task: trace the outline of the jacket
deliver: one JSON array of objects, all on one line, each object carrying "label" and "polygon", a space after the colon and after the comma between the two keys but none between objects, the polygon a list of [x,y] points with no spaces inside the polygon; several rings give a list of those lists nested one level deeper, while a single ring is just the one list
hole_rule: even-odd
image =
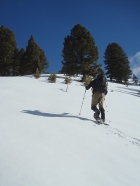
[{"label": "jacket", "polygon": [[108,91],[107,90],[107,85],[105,84],[106,85],[102,87],[98,87],[97,84],[97,78],[95,79],[89,83],[90,84],[86,86],[86,90],[90,89],[91,88],[92,88],[92,92],[94,95],[94,92],[100,92],[105,94],[106,96]]}]

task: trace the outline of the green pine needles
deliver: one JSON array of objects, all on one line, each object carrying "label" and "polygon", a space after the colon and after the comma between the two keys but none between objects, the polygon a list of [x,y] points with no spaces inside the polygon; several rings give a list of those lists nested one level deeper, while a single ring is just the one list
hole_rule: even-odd
[{"label": "green pine needles", "polygon": [[99,56],[98,55],[98,49],[95,43],[94,39],[91,35],[89,31],[87,31],[85,27],[84,27],[79,24],[76,24],[71,31],[70,35],[64,38],[64,47],[62,51],[62,55],[63,59],[62,64],[63,65],[62,68],[61,72],[69,76],[74,76],[79,74],[83,75],[83,78],[86,75],[92,75],[96,74],[96,69],[97,69],[102,65],[97,64]]},{"label": "green pine needles", "polygon": [[18,47],[17,49],[17,45],[15,37],[13,31],[3,26],[1,26],[0,29],[0,76],[17,76],[22,75],[20,76],[27,75],[36,74],[36,70],[38,67],[39,72],[45,72],[46,70],[49,66],[49,62],[48,62],[44,52],[35,41],[33,36],[32,35],[28,41],[28,46],[27,44],[26,49],[25,51],[22,47],[19,51]]},{"label": "green pine needles", "polygon": [[112,79],[115,79],[117,83],[122,83],[122,81],[127,82],[130,77],[130,76],[132,73],[130,69],[130,61],[129,63],[128,58],[123,50],[121,46],[120,46],[116,43],[109,43],[105,51],[104,57],[105,59],[104,61],[107,78],[108,76],[112,82]]},{"label": "green pine needles", "polygon": [[52,83],[56,83],[56,78],[57,78],[56,74],[51,74],[48,79],[49,82]]},{"label": "green pine needles", "polygon": [[67,84],[70,84],[72,81],[73,80],[69,77],[65,77],[64,81],[66,85]]},{"label": "green pine needles", "polygon": [[88,76],[86,75],[83,81],[84,83],[84,85],[87,85],[94,79],[90,76]]},{"label": "green pine needles", "polygon": [[40,73],[37,67],[35,74],[34,72],[34,77],[38,79],[39,77],[40,79]]}]

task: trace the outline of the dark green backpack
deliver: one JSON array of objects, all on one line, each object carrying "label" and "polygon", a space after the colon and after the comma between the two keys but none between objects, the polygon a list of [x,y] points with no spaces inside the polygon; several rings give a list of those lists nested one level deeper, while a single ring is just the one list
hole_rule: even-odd
[{"label": "dark green backpack", "polygon": [[100,92],[104,92],[106,88],[106,78],[104,74],[99,74],[96,79],[96,90]]}]

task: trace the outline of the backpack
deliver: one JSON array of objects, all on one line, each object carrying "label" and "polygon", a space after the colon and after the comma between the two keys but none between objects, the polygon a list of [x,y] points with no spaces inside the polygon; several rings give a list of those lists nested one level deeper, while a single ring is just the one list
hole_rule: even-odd
[{"label": "backpack", "polygon": [[106,79],[105,75],[101,74],[99,74],[96,79],[96,88],[95,86],[96,91],[103,92],[106,90]]}]

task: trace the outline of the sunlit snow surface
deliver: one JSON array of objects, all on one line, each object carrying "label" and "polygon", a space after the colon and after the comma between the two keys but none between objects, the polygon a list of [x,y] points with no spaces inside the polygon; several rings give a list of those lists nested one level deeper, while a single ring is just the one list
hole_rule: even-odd
[{"label": "sunlit snow surface", "polygon": [[105,103],[106,117],[106,122],[110,126],[98,125],[94,122],[93,116],[93,112],[90,108],[91,100],[91,90],[86,91],[82,83],[73,80],[66,93],[67,86],[64,82],[64,76],[58,73],[56,83],[49,83],[47,79],[49,75],[42,75],[40,79],[36,79],[32,76],[16,77],[0,77],[0,186],[140,186],[140,96],[137,91],[140,91],[140,85],[129,85],[127,88],[125,85],[108,82],[108,92]]}]

